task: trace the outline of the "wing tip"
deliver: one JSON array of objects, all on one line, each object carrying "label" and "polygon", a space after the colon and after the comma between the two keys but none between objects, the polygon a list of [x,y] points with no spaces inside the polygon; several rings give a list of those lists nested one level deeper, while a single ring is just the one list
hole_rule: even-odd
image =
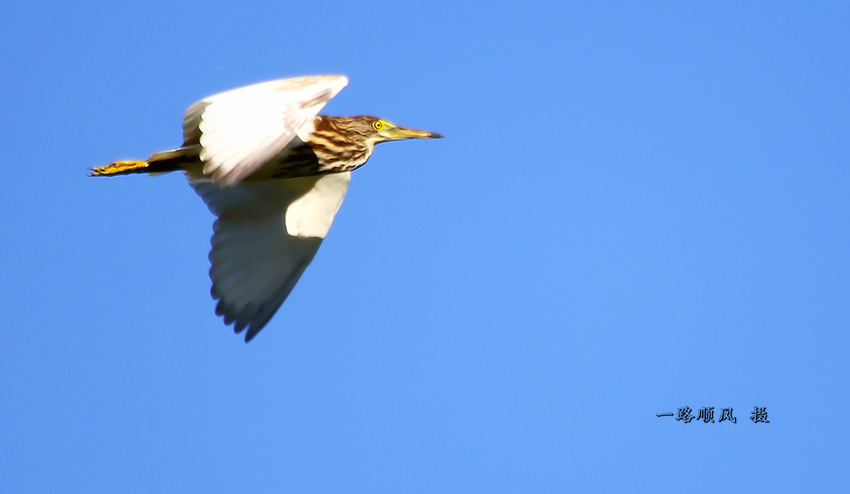
[{"label": "wing tip", "polygon": [[[269,310],[269,307],[258,307],[249,305],[239,310],[229,307],[223,300],[219,299],[215,309],[215,314],[223,318],[223,322],[226,327],[232,325],[233,333],[237,335],[245,331],[244,342],[249,343],[267,325],[271,318],[279,309],[280,305],[276,305],[273,310]],[[215,292],[215,285],[212,289],[212,294],[214,298],[218,298]]]},{"label": "wing tip", "polygon": [[244,341],[246,344],[251,342],[257,335],[267,324],[269,321],[248,321],[242,320],[236,322],[233,327],[234,334],[237,335],[245,331]]}]

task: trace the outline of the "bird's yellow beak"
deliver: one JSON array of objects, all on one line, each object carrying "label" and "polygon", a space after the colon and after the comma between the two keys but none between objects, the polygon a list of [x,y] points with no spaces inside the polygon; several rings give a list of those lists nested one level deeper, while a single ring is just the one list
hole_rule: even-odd
[{"label": "bird's yellow beak", "polygon": [[426,131],[402,127],[394,126],[382,130],[381,133],[387,140],[399,140],[417,138],[425,138],[429,139],[434,138],[443,138],[443,135]]}]

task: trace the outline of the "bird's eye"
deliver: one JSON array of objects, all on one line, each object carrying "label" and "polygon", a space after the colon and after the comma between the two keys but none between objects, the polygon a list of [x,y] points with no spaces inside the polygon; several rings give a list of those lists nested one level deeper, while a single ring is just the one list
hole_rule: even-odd
[{"label": "bird's eye", "polygon": [[384,127],[384,123],[381,121],[376,121],[375,123],[374,121],[373,127],[377,130],[379,130],[383,128]]}]

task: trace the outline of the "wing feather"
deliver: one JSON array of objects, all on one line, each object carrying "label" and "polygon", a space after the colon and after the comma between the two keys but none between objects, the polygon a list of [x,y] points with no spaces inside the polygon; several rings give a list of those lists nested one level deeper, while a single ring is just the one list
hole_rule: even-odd
[{"label": "wing feather", "polygon": [[211,96],[190,106],[184,116],[184,141],[188,144],[200,144],[199,157],[204,164],[203,173],[222,187],[232,187],[262,167],[282,152],[293,139],[299,129],[314,118],[327,102],[346,86],[348,81],[345,76],[328,75],[324,76],[309,76],[275,80],[243,87]]},{"label": "wing feather", "polygon": [[349,173],[256,182],[243,182],[229,189],[222,189],[209,178],[196,173],[187,175],[193,188],[217,217],[211,242],[210,262],[211,294],[218,302],[215,313],[224,317],[225,324],[233,324],[237,333],[247,329],[246,341],[250,341],[267,323],[287,297],[321,245],[345,196],[350,179]]}]

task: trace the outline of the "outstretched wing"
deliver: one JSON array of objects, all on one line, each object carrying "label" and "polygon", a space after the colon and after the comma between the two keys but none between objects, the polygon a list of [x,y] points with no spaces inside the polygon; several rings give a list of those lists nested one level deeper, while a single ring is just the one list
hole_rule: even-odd
[{"label": "outstretched wing", "polygon": [[211,242],[212,248],[209,257],[211,263],[212,297],[219,300],[215,313],[224,317],[225,324],[233,324],[236,334],[247,328],[246,342],[251,340],[268,322],[284,301],[314,256],[329,229],[346,193],[350,180],[350,173],[329,174],[318,176],[256,182],[244,182],[228,189],[222,189],[207,177],[194,176],[187,173],[192,187],[217,217]]},{"label": "outstretched wing", "polygon": [[231,187],[256,171],[275,157],[292,141],[299,129],[314,118],[327,102],[347,85],[348,78],[337,75],[299,77],[275,80],[243,87],[214,95],[193,104],[185,113],[183,123],[185,147],[198,146],[200,159],[204,164],[203,173],[222,188]]}]

